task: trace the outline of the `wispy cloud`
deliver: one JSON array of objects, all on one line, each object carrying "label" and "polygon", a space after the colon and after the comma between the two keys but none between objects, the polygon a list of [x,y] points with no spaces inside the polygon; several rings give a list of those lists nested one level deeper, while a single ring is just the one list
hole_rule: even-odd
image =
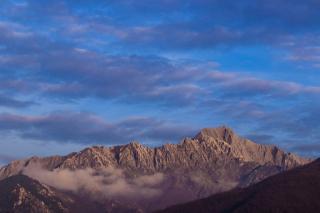
[{"label": "wispy cloud", "polygon": [[302,95],[304,96],[309,95],[313,95],[320,96],[320,86],[312,86],[300,84],[295,82],[261,79],[253,76],[249,76],[244,74],[223,72],[219,71],[214,71],[208,74],[209,79],[212,79],[218,87],[222,87],[222,92],[225,96],[229,96],[229,95],[237,97],[249,96],[251,97],[256,95],[265,96],[270,96],[277,97],[275,96],[286,97]]},{"label": "wispy cloud", "polygon": [[93,114],[82,112],[77,113],[69,111],[64,111],[42,116],[26,116],[11,114],[0,114],[0,130],[3,134],[9,131],[14,132],[24,139],[34,139],[44,141],[49,140],[64,143],[72,142],[72,143],[95,144],[112,144],[127,143],[131,141],[141,139],[145,142],[149,141],[154,143],[158,141],[167,141],[175,142],[187,136],[193,136],[196,131],[189,126],[184,126],[167,123],[163,121],[145,117],[134,117],[115,122],[109,122]]},{"label": "wispy cloud", "polygon": [[31,106],[36,104],[35,102],[29,101],[25,101],[19,100],[9,97],[5,95],[1,95],[0,93],[0,106],[5,107],[19,108],[23,108]]},{"label": "wispy cloud", "polygon": [[[320,106],[318,100],[320,95],[319,78],[319,35],[320,5],[317,1],[281,0],[237,1],[227,0],[222,2],[205,0],[184,1],[180,0],[151,2],[143,0],[139,1],[83,1],[79,2],[58,0],[42,2],[34,0],[20,2],[5,0],[0,7],[0,67],[0,105],[4,112],[0,116],[0,129],[22,138],[81,143],[108,143],[116,140],[122,143],[134,139],[147,138],[151,140],[177,140],[182,136],[188,136],[196,128],[224,122],[249,135],[254,132],[258,139],[284,144],[296,137],[302,144],[303,130],[309,132],[308,139],[316,144],[319,115],[315,109]],[[125,109],[123,117],[129,117],[111,122],[98,116],[108,114],[108,106],[113,113],[117,108]],[[77,113],[80,111],[88,111],[93,113]],[[275,138],[267,138],[274,133]]]}]

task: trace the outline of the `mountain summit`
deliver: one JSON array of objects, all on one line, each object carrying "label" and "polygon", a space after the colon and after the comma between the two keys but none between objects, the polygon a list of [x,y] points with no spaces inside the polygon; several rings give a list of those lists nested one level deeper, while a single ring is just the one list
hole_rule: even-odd
[{"label": "mountain summit", "polygon": [[[98,181],[102,178],[106,182],[111,186],[110,179],[105,180],[107,171],[107,177],[116,174],[118,179],[122,181],[131,191],[124,194],[134,193],[136,188],[144,187],[141,199],[136,194],[134,204],[146,210],[153,210],[181,202],[185,202],[237,187],[244,187],[260,181],[274,174],[306,164],[309,160],[301,158],[293,154],[287,153],[274,146],[257,144],[236,134],[229,127],[203,128],[194,138],[184,140],[178,144],[167,144],[155,148],[151,148],[135,142],[124,145],[111,147],[95,146],[64,156],[57,156],[42,158],[35,157],[19,161],[15,161],[0,169],[0,180],[18,174],[27,174],[33,178],[52,186],[58,187],[64,190],[74,190],[79,188],[56,184],[54,180],[60,177],[59,175],[71,175],[73,179],[77,179],[79,174],[84,171],[88,172],[96,178],[96,173],[103,174]],[[124,198],[120,191],[112,195],[103,191],[103,197],[120,200],[126,202],[133,199]],[[55,179],[49,176],[55,175]]]},{"label": "mountain summit", "polygon": [[296,155],[290,153],[286,153],[275,146],[271,145],[264,145],[255,143],[247,139],[241,137],[234,133],[232,129],[224,126],[216,128],[207,128],[203,129],[196,135],[195,139],[201,142],[208,142],[214,143],[227,150],[230,153],[224,153],[230,155],[243,161],[250,162],[257,162],[260,164],[267,164],[278,165],[286,169],[289,169],[308,162],[308,160],[301,158]]}]

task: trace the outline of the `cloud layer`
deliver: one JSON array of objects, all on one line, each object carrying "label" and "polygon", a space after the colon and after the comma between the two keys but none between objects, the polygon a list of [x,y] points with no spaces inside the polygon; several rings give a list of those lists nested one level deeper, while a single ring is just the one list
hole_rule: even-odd
[{"label": "cloud layer", "polygon": [[4,134],[9,132],[13,132],[26,139],[33,139],[43,141],[54,141],[62,143],[72,142],[70,143],[93,144],[112,144],[127,143],[134,140],[140,139],[144,139],[144,142],[153,142],[165,140],[173,142],[178,141],[185,136],[193,136],[190,134],[195,134],[196,131],[187,126],[180,126],[167,123],[163,121],[145,117],[133,117],[117,122],[108,122],[93,114],[82,112],[76,113],[68,111],[64,111],[42,116],[25,116],[10,114],[0,114],[0,131]]},{"label": "cloud layer", "polygon": [[74,170],[74,171],[66,169],[57,169],[53,171],[49,171],[42,168],[38,165],[34,164],[25,168],[22,173],[45,184],[61,190],[70,191],[77,193],[89,193],[95,199],[106,199],[119,198],[139,201],[156,197],[161,195],[161,184],[164,180],[165,176],[161,173],[157,173],[150,175],[144,175],[134,178],[127,178],[121,169],[117,169],[110,167],[99,170],[94,170],[90,168],[86,169]]},{"label": "cloud layer", "polygon": [[54,141],[59,143],[98,144],[124,143],[134,139],[146,141],[150,144],[167,141],[177,141],[183,137],[192,135],[201,128],[224,124],[229,125],[242,134],[251,136],[260,142],[277,144],[286,148],[308,154],[307,148],[296,148],[304,145],[308,147],[318,142],[320,128],[317,122],[320,116],[316,109],[320,107],[319,40],[320,3],[316,0],[299,0],[217,1],[202,0],[142,1],[66,1],[62,0],[41,2],[34,0],[15,1],[5,0],[0,5],[0,134],[10,134],[19,139]]}]

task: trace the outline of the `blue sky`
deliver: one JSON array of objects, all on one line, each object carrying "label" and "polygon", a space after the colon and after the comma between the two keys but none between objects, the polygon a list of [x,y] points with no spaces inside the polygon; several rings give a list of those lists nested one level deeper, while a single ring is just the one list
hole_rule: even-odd
[{"label": "blue sky", "polygon": [[254,1],[210,0],[167,0],[159,1],[147,0],[73,1],[3,0],[0,4],[0,133],[2,139],[0,143],[0,162],[5,163],[13,159],[34,155],[64,154],[93,145],[110,145],[121,144],[136,140],[153,147],[163,143],[176,143],[185,137],[193,137],[201,128],[227,125],[243,136],[263,144],[275,144],[286,150],[306,156],[319,156],[320,150],[320,12],[320,3],[316,0],[260,0]]}]

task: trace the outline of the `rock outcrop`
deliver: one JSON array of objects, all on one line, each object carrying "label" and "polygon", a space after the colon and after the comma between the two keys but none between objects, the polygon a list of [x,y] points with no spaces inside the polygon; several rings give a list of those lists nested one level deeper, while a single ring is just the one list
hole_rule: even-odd
[{"label": "rock outcrop", "polygon": [[120,203],[112,202],[114,201],[97,202],[89,197],[87,196],[78,195],[56,189],[50,186],[43,184],[36,180],[24,175],[15,175],[0,181],[0,212],[21,213],[85,213],[90,212],[90,213],[113,212],[127,212],[127,210],[133,210],[130,212],[140,212],[128,206],[124,206]]},{"label": "rock outcrop", "polygon": [[16,175],[18,176],[13,176],[1,181],[0,182],[0,212],[17,212],[44,213],[62,213],[69,212],[70,207],[74,201],[74,200],[69,197],[57,192],[53,189],[47,186],[41,184],[37,181],[23,175]]}]

